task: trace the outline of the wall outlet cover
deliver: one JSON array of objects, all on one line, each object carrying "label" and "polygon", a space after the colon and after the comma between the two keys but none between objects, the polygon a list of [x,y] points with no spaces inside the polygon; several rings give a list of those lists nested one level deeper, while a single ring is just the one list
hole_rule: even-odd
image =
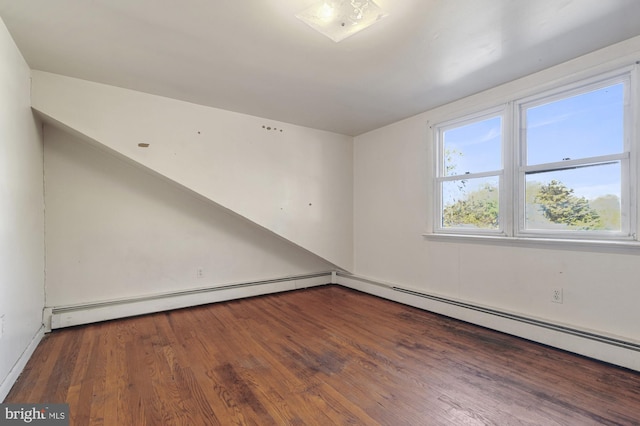
[{"label": "wall outlet cover", "polygon": [[552,290],[552,297],[551,302],[562,304],[563,302],[563,289],[561,288],[555,288],[553,289]]}]

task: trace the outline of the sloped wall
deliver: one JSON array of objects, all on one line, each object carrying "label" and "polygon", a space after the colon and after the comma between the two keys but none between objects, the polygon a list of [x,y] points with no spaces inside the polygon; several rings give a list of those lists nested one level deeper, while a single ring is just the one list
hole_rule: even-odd
[{"label": "sloped wall", "polygon": [[88,140],[104,146],[216,203],[328,261],[338,268],[350,270],[352,266],[352,138],[346,136],[263,119],[255,117],[38,71],[32,71],[32,107],[47,119],[82,135]]},{"label": "sloped wall", "polygon": [[45,153],[45,179],[47,272],[46,293],[47,306],[54,307],[136,298],[217,286],[328,271],[333,266],[319,257],[208,201],[57,128],[47,125],[44,129]]}]

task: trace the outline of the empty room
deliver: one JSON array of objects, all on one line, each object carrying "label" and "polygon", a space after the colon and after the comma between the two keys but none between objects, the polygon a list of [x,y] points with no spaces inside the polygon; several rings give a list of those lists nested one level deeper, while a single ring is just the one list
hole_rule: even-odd
[{"label": "empty room", "polygon": [[0,0],[0,424],[67,425],[334,425],[640,425],[640,0],[185,0]]}]

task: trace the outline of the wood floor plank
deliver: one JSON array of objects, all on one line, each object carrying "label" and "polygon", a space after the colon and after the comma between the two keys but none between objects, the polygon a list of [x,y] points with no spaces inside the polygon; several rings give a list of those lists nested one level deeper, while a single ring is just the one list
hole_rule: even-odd
[{"label": "wood floor plank", "polygon": [[321,287],[227,302],[55,331],[44,338],[4,402],[69,402],[72,425],[219,425],[238,424],[273,425],[381,424],[388,425],[640,425],[640,374],[476,326],[336,286]]},{"label": "wood floor plank", "polygon": [[[67,338],[70,333],[61,333],[53,339],[51,335],[46,335],[36,349],[34,353],[38,353],[38,357],[33,356],[27,364],[17,383],[12,389],[23,387],[22,394],[26,401],[36,401],[57,402],[44,398],[50,398],[53,393],[47,386],[52,371],[55,371],[55,365],[59,362],[61,353],[67,344]],[[23,386],[21,385],[24,376],[28,385]],[[41,371],[47,372],[50,374],[41,374]]]}]

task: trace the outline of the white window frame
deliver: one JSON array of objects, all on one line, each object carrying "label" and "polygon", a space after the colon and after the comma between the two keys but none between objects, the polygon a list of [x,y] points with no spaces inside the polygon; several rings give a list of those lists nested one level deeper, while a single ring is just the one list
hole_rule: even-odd
[{"label": "white window frame", "polygon": [[[513,209],[517,217],[513,220],[517,225],[516,236],[530,237],[610,240],[631,240],[636,231],[632,229],[631,213],[633,197],[630,190],[631,174],[631,161],[632,143],[631,139],[632,127],[631,100],[631,91],[632,67],[614,72],[594,77],[567,85],[516,101],[514,114],[515,126],[519,131],[514,140],[514,145],[517,157],[517,175],[514,180],[517,184],[518,205]],[[597,90],[620,83],[624,83],[623,114],[624,125],[623,132],[624,136],[622,153],[532,165],[527,165],[526,154],[527,150],[525,114],[526,109],[553,102]],[[561,230],[555,231],[532,229],[526,229],[524,209],[525,201],[525,181],[526,173],[568,169],[606,163],[621,161],[621,231],[597,231]]]},{"label": "white window frame", "polygon": [[[441,123],[434,127],[436,144],[436,163],[435,167],[436,173],[435,181],[436,207],[436,213],[435,232],[446,234],[460,234],[505,236],[505,222],[509,216],[503,208],[507,200],[503,188],[505,184],[505,143],[509,133],[505,123],[507,123],[507,108],[502,105],[497,107],[487,109],[458,118]],[[455,175],[445,176],[444,163],[444,141],[443,136],[446,131],[455,128],[500,116],[501,118],[501,169],[481,172],[472,172],[461,175]],[[442,183],[450,181],[488,177],[498,176],[499,188],[499,204],[498,229],[467,228],[442,227],[442,215],[444,206],[442,204]]]},{"label": "white window frame", "polygon": [[[499,237],[524,240],[610,242],[637,242],[638,195],[637,180],[638,173],[637,148],[639,103],[638,64],[613,71],[541,91],[533,95],[523,97],[439,123],[432,127],[435,148],[434,207],[433,235],[483,237]],[[624,145],[622,153],[528,166],[526,164],[526,129],[523,122],[523,116],[525,109],[606,87],[624,82]],[[620,160],[621,170],[621,231],[538,230],[525,228],[525,180],[527,172],[569,168]],[[445,131],[499,115],[502,117],[502,170],[467,174],[468,178],[491,176],[499,176],[499,230],[488,229],[443,227],[442,182],[460,180],[460,176],[444,176],[444,146],[443,135]]]}]

